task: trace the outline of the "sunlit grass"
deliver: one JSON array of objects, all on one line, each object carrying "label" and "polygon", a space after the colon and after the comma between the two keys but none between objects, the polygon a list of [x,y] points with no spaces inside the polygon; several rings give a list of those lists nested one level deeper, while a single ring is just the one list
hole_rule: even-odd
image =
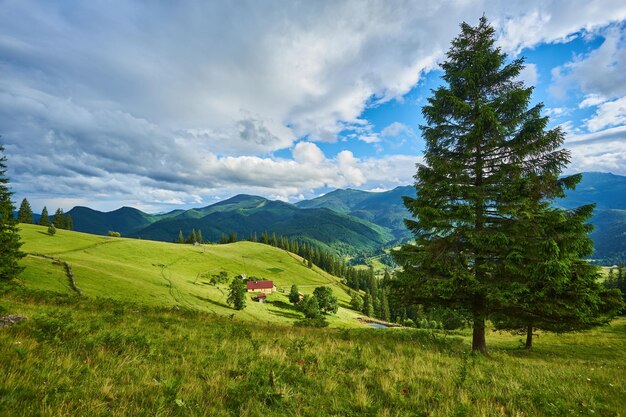
[{"label": "sunlit grass", "polygon": [[[255,321],[285,323],[292,323],[303,316],[289,305],[287,294],[291,285],[296,283],[303,293],[312,293],[316,286],[331,285],[341,304],[337,314],[329,317],[331,326],[363,326],[355,319],[359,314],[347,308],[350,298],[340,280],[316,267],[308,268],[297,255],[263,244],[244,242],[225,245],[210,245],[194,246],[133,239],[113,238],[60,230],[53,236],[49,236],[44,227],[32,225],[20,225],[24,251],[34,254],[42,254],[62,259],[70,264],[74,273],[77,286],[90,298],[106,298],[155,306],[178,306]],[[223,270],[231,277],[242,274],[273,280],[279,291],[268,297],[268,304],[259,304],[248,298],[246,309],[238,312],[227,306],[227,285],[214,286],[198,275],[204,273],[217,273]],[[29,256],[22,261],[26,268],[20,278],[28,288],[44,290],[71,291],[61,265],[35,256]]]},{"label": "sunlit grass", "polygon": [[197,312],[102,301],[16,289],[4,290],[0,304],[5,310],[28,317],[26,321],[0,331],[0,370],[4,377],[0,384],[0,415],[30,416],[95,415],[290,416],[458,416],[543,416],[581,415],[620,416],[626,406],[626,388],[623,383],[626,370],[626,319],[593,331],[569,335],[540,334],[532,351],[519,349],[519,337],[491,332],[488,337],[492,354],[487,358],[468,355],[470,341],[468,333],[452,336],[424,330],[328,329],[306,329],[248,322]]}]

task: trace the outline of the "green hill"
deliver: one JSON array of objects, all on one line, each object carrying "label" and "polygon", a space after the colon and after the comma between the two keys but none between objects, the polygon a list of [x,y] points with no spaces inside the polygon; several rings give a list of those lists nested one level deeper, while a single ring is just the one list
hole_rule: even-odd
[{"label": "green hill", "polygon": [[143,228],[159,219],[157,216],[151,215],[134,208],[125,207],[109,212],[102,212],[85,207],[78,206],[71,209],[67,214],[71,216],[73,221],[74,230],[93,234],[106,235],[108,231],[118,231],[124,236],[132,232]]},{"label": "green hill", "polygon": [[[412,237],[402,221],[410,216],[403,203],[402,196],[415,196],[414,186],[403,186],[384,192],[371,192],[349,189],[339,189],[317,198],[299,202],[294,205],[250,195],[240,195],[209,206],[187,210],[175,210],[168,213],[152,215],[126,207],[107,213],[100,212],[83,207],[76,207],[68,212],[73,218],[75,230],[104,235],[109,230],[120,231],[122,235],[169,242],[177,238],[180,230],[186,235],[193,229],[201,229],[205,240],[218,241],[222,234],[237,233],[240,239],[246,239],[252,234],[266,232],[280,234],[307,242],[331,252],[351,255],[368,254]],[[600,264],[626,260],[626,254],[622,248],[626,223],[621,215],[613,210],[626,210],[626,177],[607,173],[591,173],[584,173],[582,181],[574,191],[569,191],[566,197],[557,201],[557,205],[568,208],[595,202],[597,206],[592,222],[597,227],[592,236],[596,247],[594,257]]]},{"label": "green hill", "polygon": [[240,239],[245,239],[254,234],[259,236],[265,231],[308,242],[327,250],[340,253],[352,253],[364,250],[372,250],[384,245],[394,239],[393,235],[386,229],[373,223],[324,208],[301,209],[294,205],[278,201],[271,201],[261,197],[244,195],[240,195],[208,207],[188,211],[177,216],[158,221],[130,235],[139,238],[166,241],[174,241],[181,230],[186,236],[193,229],[202,231],[204,240],[218,241],[222,235],[236,232]]},{"label": "green hill", "polygon": [[[20,225],[21,233],[24,242],[23,250],[29,254],[23,262],[26,268],[21,277],[27,287],[60,292],[71,292],[63,266],[39,255],[49,256],[68,262],[71,266],[77,286],[90,298],[106,298],[151,306],[177,306],[250,320],[283,323],[291,323],[302,317],[288,302],[287,296],[291,285],[296,283],[303,293],[311,293],[316,286],[328,285],[339,298],[340,308],[337,315],[329,316],[331,326],[358,326],[357,313],[347,308],[350,297],[338,279],[315,267],[308,269],[297,255],[266,245],[249,242],[241,242],[225,245],[184,245],[124,238],[112,238],[62,230],[50,237],[43,226]],[[227,285],[209,285],[209,275],[225,270],[232,277],[243,273],[248,276],[273,280],[279,291],[269,296],[266,304],[255,303],[248,297],[246,310],[236,312],[226,304]]]},{"label": "green hill", "polygon": [[415,196],[415,188],[411,186],[401,186],[387,192],[371,192],[349,189],[339,189],[314,199],[301,201],[295,205],[302,208],[326,208],[373,223],[389,230],[396,240],[409,239],[411,235],[404,224],[404,219],[409,218],[410,214],[403,203],[403,196]]}]

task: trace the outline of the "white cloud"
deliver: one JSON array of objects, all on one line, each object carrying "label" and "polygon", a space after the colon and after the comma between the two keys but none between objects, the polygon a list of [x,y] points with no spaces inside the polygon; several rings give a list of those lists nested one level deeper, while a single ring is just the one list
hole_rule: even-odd
[{"label": "white cloud", "polygon": [[563,98],[569,89],[578,88],[587,95],[580,105],[582,107],[592,105],[599,102],[602,97],[611,98],[626,96],[626,34],[618,24],[601,32],[605,39],[600,47],[584,55],[575,56],[573,60],[552,70],[553,84],[550,89],[551,93],[559,98]]},{"label": "white cloud", "polygon": [[572,162],[568,168],[568,172],[597,171],[604,171],[622,175],[626,175],[626,126],[620,126],[588,134],[578,135],[569,135],[564,146],[571,150]]},{"label": "white cloud", "polygon": [[626,124],[626,96],[619,99],[602,103],[598,106],[594,115],[590,119],[586,121],[586,125],[589,131],[594,132],[610,127]]},{"label": "white cloud", "polygon": [[603,103],[607,101],[606,97],[596,94],[589,94],[582,100],[577,108],[581,109],[589,107],[593,107]]},{"label": "white cloud", "polygon": [[[0,17],[0,124],[10,158],[11,179],[18,193],[53,198],[78,198],[109,205],[116,201],[151,207],[179,203],[190,204],[240,190],[290,198],[323,187],[384,187],[411,182],[416,157],[401,155],[359,159],[348,150],[328,159],[312,141],[336,141],[338,132],[349,130],[348,138],[380,145],[380,140],[400,142],[414,131],[392,123],[378,135],[362,117],[364,108],[401,97],[441,60],[462,20],[474,24],[485,10],[498,28],[499,42],[508,52],[546,42],[562,41],[582,28],[590,31],[626,16],[624,1],[579,1],[506,3],[485,1],[401,2],[296,2],[270,1],[243,6],[227,2],[202,2],[192,5],[173,2],[143,3],[116,1],[93,3],[38,2],[28,0],[4,3]],[[596,66],[615,61],[619,63],[609,78],[615,83],[622,68],[623,39],[614,35],[604,46],[607,58],[588,57]],[[536,68],[531,63],[523,75],[530,84],[536,82]],[[276,158],[273,152],[291,148],[293,160]],[[597,80],[588,93],[603,94],[606,87]],[[586,65],[567,67],[573,78]]]}]

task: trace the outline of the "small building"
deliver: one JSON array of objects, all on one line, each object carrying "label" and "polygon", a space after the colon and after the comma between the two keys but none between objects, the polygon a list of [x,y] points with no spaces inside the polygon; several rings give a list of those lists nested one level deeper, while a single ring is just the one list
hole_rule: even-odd
[{"label": "small building", "polygon": [[246,280],[247,279],[247,275],[242,273],[243,274],[238,275],[237,278],[242,280]]},{"label": "small building", "polygon": [[276,291],[276,287],[274,286],[273,281],[263,280],[265,281],[248,281],[246,284],[247,292],[257,292],[267,294],[272,294],[273,291]]},{"label": "small building", "polygon": [[258,302],[263,303],[266,301],[266,294],[264,293],[259,293],[254,296],[253,299],[254,300]]}]

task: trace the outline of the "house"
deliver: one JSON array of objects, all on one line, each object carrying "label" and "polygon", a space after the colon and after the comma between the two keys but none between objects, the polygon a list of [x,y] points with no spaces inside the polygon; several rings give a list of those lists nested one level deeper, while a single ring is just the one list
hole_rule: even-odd
[{"label": "house", "polygon": [[264,293],[259,293],[255,295],[257,296],[251,297],[256,301],[262,303],[266,301],[266,294]]},{"label": "house", "polygon": [[248,281],[246,284],[247,292],[257,292],[267,294],[272,294],[273,291],[276,291],[276,287],[274,286],[273,281],[263,280],[265,281]]}]

